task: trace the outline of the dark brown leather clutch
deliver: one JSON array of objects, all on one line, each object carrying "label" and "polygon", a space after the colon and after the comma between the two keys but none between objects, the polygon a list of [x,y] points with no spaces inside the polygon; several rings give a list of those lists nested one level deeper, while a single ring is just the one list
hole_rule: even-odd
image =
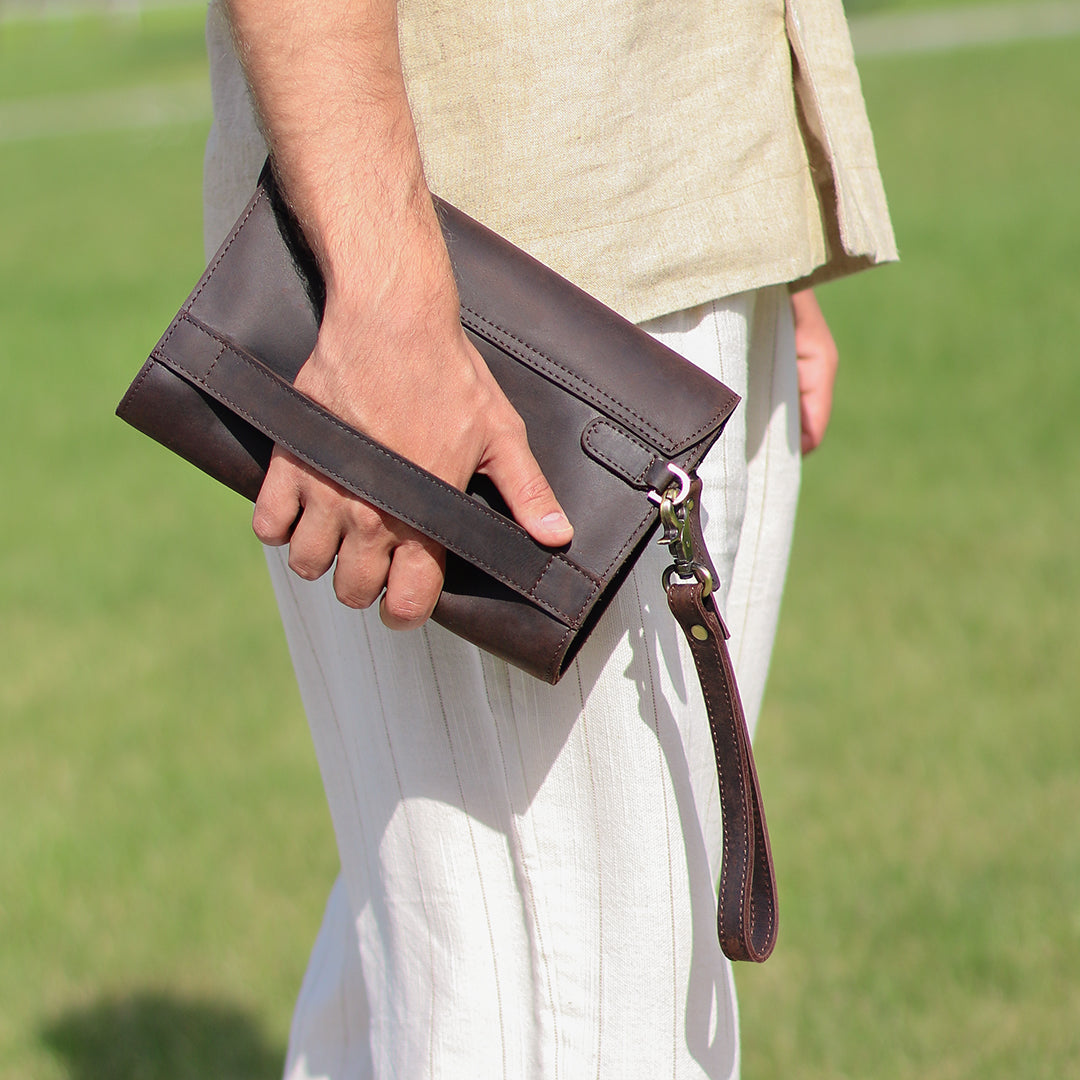
[{"label": "dark brown leather clutch", "polygon": [[[668,461],[691,472],[720,434],[738,399],[734,393],[518,249],[445,203],[439,209],[457,281],[466,332],[525,421],[531,448],[575,527],[573,543],[561,552],[541,547],[501,511],[498,495],[478,478],[466,497],[354,433],[291,391],[290,384],[316,343],[323,305],[322,281],[268,170],[250,204],[158,344],[118,409],[120,416],[251,500],[258,492],[275,439],[355,493],[435,537],[449,551],[446,585],[433,617],[447,628],[548,682],[558,680],[659,520],[646,492],[669,484]],[[241,406],[268,397],[276,415],[259,418]],[[435,527],[433,495],[445,505],[445,521]]]},{"label": "dark brown leather clutch", "polygon": [[[479,477],[462,493],[358,432],[295,390],[291,382],[315,346],[325,294],[315,263],[267,167],[247,208],[140,371],[116,411],[122,418],[251,500],[257,496],[275,441],[358,496],[436,539],[448,551],[446,581],[433,618],[452,631],[548,682],[558,681],[656,528],[662,494],[674,489],[671,465],[690,474],[715,442],[738,401],[736,394],[540,263],[446,203],[436,202],[459,290],[463,328],[526,423],[531,448],[576,530],[565,550],[544,549],[509,517],[495,489]],[[776,937],[771,862],[742,713],[723,642],[726,635],[710,601],[699,617],[687,599],[673,607],[698,658],[706,632],[725,656],[707,660],[703,680],[723,680],[713,698],[723,698],[740,788],[727,801],[742,800],[745,855],[768,886],[768,899],[741,898],[732,914],[740,927],[724,950],[763,960]],[[694,588],[706,600],[712,570],[693,521],[683,537],[700,543],[696,563],[685,562],[673,590]],[[745,948],[734,938],[756,924]],[[744,882],[756,876],[743,866]]]}]

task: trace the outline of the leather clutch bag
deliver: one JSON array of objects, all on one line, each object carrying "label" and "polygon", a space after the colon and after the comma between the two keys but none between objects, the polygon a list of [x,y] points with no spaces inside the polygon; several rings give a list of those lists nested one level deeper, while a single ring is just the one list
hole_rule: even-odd
[{"label": "leather clutch bag", "polygon": [[540,263],[448,204],[435,200],[459,290],[463,328],[526,423],[530,446],[576,530],[571,544],[557,551],[539,545],[511,519],[493,486],[479,477],[462,493],[351,428],[293,388],[292,382],[316,343],[325,295],[318,269],[268,165],[247,208],[148,358],[118,407],[119,416],[251,500],[258,492],[276,442],[350,491],[435,539],[448,550],[445,585],[433,617],[446,628],[548,682],[558,681],[661,521],[676,558],[668,596],[691,645],[702,679],[716,682],[712,697],[725,699],[730,738],[737,783],[726,798],[721,765],[721,798],[741,820],[731,826],[745,834],[743,877],[766,891],[755,900],[748,885],[732,909],[727,951],[763,960],[775,936],[772,870],[754,768],[724,641],[726,633],[708,595],[714,575],[696,519],[699,484],[692,472],[718,438],[738,401],[736,394]]}]

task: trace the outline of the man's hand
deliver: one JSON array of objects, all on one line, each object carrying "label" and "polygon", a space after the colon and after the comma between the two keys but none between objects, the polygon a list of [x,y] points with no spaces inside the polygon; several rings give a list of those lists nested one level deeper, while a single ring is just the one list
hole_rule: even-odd
[{"label": "man's hand", "polygon": [[[230,20],[274,158],[276,172],[318,261],[328,289],[318,344],[297,377],[296,387],[366,434],[462,490],[476,472],[493,480],[518,523],[543,545],[562,546],[573,532],[529,449],[523,424],[462,330],[450,262],[423,172],[398,57],[395,0],[228,0]],[[368,607],[384,592],[379,614],[389,628],[418,627],[432,612],[442,587],[444,552],[440,546],[344,491],[279,448],[275,451],[254,511],[253,529],[265,544],[290,546],[289,566],[303,578],[317,579],[335,563],[334,586],[337,597],[351,607]]]},{"label": "man's hand", "polygon": [[822,443],[830,418],[834,387],[839,360],[838,350],[813,290],[807,289],[792,294],[791,298],[794,320],[799,393],[800,397],[801,449],[804,456],[815,449]]},{"label": "man's hand", "polygon": [[[328,307],[317,346],[296,380],[297,387],[379,441],[462,490],[476,471],[487,475],[499,488],[516,520],[540,542],[557,547],[571,540],[571,529],[529,449],[524,426],[474,348],[467,341],[455,317],[444,339],[435,338],[441,325],[421,319],[421,327],[383,326],[356,319],[354,305]],[[416,627],[430,615],[442,587],[444,552],[438,544],[346,492],[281,449],[277,449],[256,505],[252,527],[266,545],[290,544],[289,565],[300,577],[314,581],[335,563],[334,588],[339,601],[359,609],[371,605],[386,588],[379,612],[384,623],[395,630]],[[394,351],[394,364],[379,363],[381,344]]]}]

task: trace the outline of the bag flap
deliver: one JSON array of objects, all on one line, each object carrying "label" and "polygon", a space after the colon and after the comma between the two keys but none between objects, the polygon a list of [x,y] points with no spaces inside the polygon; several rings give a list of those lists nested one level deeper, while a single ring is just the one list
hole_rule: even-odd
[{"label": "bag flap", "polygon": [[[533,258],[456,209],[436,199],[460,294],[464,327],[586,402],[665,456],[673,457],[718,433],[740,399],[734,392]],[[267,168],[248,207],[208,268],[183,309],[291,381],[315,345],[325,297],[317,267]]]}]

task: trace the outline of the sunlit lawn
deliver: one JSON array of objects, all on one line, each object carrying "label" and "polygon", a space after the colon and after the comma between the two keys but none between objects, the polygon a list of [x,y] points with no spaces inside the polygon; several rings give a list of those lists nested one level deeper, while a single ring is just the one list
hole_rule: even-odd
[{"label": "sunlit lawn", "polygon": [[[826,288],[821,294],[846,358],[834,426],[825,449],[808,462],[794,566],[759,749],[782,894],[782,941],[767,966],[740,970],[746,1080],[1065,1078],[1080,1071],[1080,757],[1076,534],[1080,508],[1078,219],[1080,39],[866,62],[862,73],[904,258],[903,265]],[[112,418],[117,399],[201,266],[198,192],[204,124],[0,144],[0,353],[4,512],[0,544],[0,1077],[10,1080],[273,1077],[279,1070],[293,1001],[337,857],[279,626],[243,504]],[[203,71],[200,9],[120,21],[0,28],[0,100],[190,79]]]},{"label": "sunlit lawn", "polygon": [[784,926],[777,955],[763,970],[741,971],[747,1078],[1061,1078],[1080,1075],[1080,692],[1076,627],[1080,585],[1080,443],[1075,416],[1080,402],[1080,214],[1075,197],[1080,145],[1074,137],[1080,94],[1080,40],[868,61],[862,75],[904,258],[900,266],[841,283],[822,291],[845,357],[835,423],[825,450],[809,462],[791,582],[759,749],[778,858]]}]

